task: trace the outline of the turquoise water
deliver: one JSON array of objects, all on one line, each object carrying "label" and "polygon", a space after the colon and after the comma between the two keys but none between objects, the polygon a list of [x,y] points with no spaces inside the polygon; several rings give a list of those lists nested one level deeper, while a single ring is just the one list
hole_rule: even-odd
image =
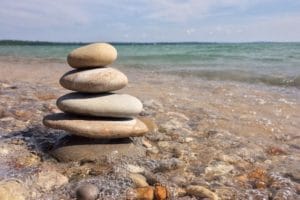
[{"label": "turquoise water", "polygon": [[[114,44],[118,51],[118,59],[116,64],[128,67],[136,68],[174,74],[181,76],[192,76],[210,80],[235,81],[251,83],[263,83],[269,85],[300,87],[300,43],[189,43],[187,44],[181,43],[175,44]],[[53,59],[61,61],[64,61],[68,53],[73,49],[78,47],[83,44],[67,44],[33,43],[2,43],[0,45],[0,57],[23,58]]]}]

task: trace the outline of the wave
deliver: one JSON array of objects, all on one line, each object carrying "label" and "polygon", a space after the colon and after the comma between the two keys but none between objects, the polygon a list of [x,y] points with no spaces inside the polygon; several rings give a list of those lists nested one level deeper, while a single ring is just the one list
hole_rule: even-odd
[{"label": "wave", "polygon": [[292,76],[281,76],[261,74],[250,72],[238,70],[176,70],[172,71],[164,71],[165,73],[178,75],[184,77],[198,77],[206,80],[225,81],[232,81],[250,83],[254,84],[257,83],[263,83],[267,85],[275,86],[290,87],[295,87],[300,89],[300,75]]}]

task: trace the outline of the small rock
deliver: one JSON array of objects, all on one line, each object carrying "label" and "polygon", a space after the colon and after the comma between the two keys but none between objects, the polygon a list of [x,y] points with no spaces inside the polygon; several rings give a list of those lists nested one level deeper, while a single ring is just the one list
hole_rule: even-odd
[{"label": "small rock", "polygon": [[168,141],[159,141],[157,144],[159,148],[164,149],[168,149],[170,146],[170,142]]},{"label": "small rock", "polygon": [[42,189],[46,191],[49,191],[54,188],[58,188],[68,183],[68,178],[65,176],[53,170],[46,170],[39,173],[36,180],[36,184]]},{"label": "small rock", "polygon": [[151,148],[153,145],[147,140],[143,139],[142,142],[143,146],[145,146],[147,148]]},{"label": "small rock", "polygon": [[185,140],[186,143],[189,143],[193,141],[194,139],[191,137],[186,137]]},{"label": "small rock", "polygon": [[147,183],[146,179],[143,175],[135,173],[131,173],[129,176],[130,178],[133,182],[136,187],[145,187],[150,185]]},{"label": "small rock", "polygon": [[202,198],[210,198],[210,200],[219,200],[219,197],[215,193],[208,189],[202,186],[196,185],[191,185],[186,188],[186,190],[187,194]]},{"label": "small rock", "polygon": [[35,96],[40,100],[45,101],[55,99],[57,99],[57,95],[56,95],[52,93],[36,93]]},{"label": "small rock", "polygon": [[159,152],[158,148],[155,146],[154,146],[150,148],[147,148],[146,152],[148,156],[149,155],[154,154],[158,154]]},{"label": "small rock", "polygon": [[163,186],[159,184],[156,184],[154,188],[155,188],[154,191],[154,196],[155,200],[165,200],[169,198],[169,193],[166,187]]},{"label": "small rock", "polygon": [[158,127],[155,122],[151,119],[146,117],[140,117],[142,118],[138,118],[148,127],[149,131],[153,132],[157,132],[158,131]]},{"label": "small rock", "polygon": [[234,166],[233,165],[229,165],[224,163],[218,163],[218,164],[211,166],[205,168],[205,176],[210,177],[214,177],[221,176],[225,174],[227,174],[234,169]]},{"label": "small rock", "polygon": [[99,191],[98,187],[94,186],[96,185],[90,184],[86,184],[79,186],[76,190],[76,198],[79,200],[93,200],[97,199],[98,195],[99,195]]},{"label": "small rock", "polygon": [[126,200],[153,200],[154,198],[154,191],[153,187],[147,186],[149,187],[144,187],[136,188],[132,190],[128,191]]},{"label": "small rock", "polygon": [[16,181],[9,180],[7,181],[1,181],[0,184],[0,200],[25,200],[26,198],[27,191],[22,184]]},{"label": "small rock", "polygon": [[184,176],[176,175],[178,176],[174,176],[171,178],[171,182],[174,183],[179,186],[185,186],[187,181],[185,177]]},{"label": "small rock", "polygon": [[128,164],[126,167],[127,170],[131,173],[142,173],[146,170],[144,168],[139,166],[135,165]]},{"label": "small rock", "polygon": [[13,114],[15,115],[16,119],[24,121],[27,121],[31,119],[33,115],[33,112],[25,110],[15,110]]},{"label": "small rock", "polygon": [[148,183],[151,185],[153,185],[159,182],[158,176],[151,172],[152,171],[144,170],[146,171],[142,174],[146,177]]},{"label": "small rock", "polygon": [[153,171],[158,172],[163,172],[165,171],[178,169],[184,166],[184,163],[180,160],[176,158],[173,158],[169,159],[160,161],[159,166]]}]

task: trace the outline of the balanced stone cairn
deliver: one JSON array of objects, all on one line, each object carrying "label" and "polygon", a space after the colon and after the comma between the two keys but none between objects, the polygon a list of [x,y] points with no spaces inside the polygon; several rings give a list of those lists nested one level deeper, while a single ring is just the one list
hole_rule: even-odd
[{"label": "balanced stone cairn", "polygon": [[[148,130],[145,124],[134,116],[138,115],[142,110],[143,106],[139,99],[127,94],[112,93],[112,91],[118,90],[123,88],[127,85],[128,81],[127,77],[122,72],[106,66],[114,62],[117,57],[117,50],[112,46],[105,43],[95,43],[73,50],[68,56],[67,61],[69,65],[75,69],[64,74],[60,80],[60,84],[65,88],[74,91],[61,97],[57,100],[57,107],[65,113],[52,114],[44,117],[43,121],[44,125],[51,128],[64,130],[75,136],[67,141],[62,142],[55,147],[52,153],[57,159],[63,161],[102,160],[113,154],[117,154],[117,156],[134,156],[141,152],[137,148],[129,139],[129,137],[143,136]],[[112,140],[117,138],[120,140]]]}]

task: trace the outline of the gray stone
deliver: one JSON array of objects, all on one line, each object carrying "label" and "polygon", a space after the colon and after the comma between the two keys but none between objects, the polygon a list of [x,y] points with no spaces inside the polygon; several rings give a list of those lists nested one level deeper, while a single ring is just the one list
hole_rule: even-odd
[{"label": "gray stone", "polygon": [[99,191],[98,187],[92,184],[86,184],[79,186],[76,190],[76,196],[78,200],[93,200],[97,199],[98,195],[99,195]]},{"label": "gray stone", "polygon": [[67,60],[69,65],[74,68],[87,68],[102,67],[107,65],[110,64],[116,60],[117,56],[117,51],[114,47],[109,44],[105,43],[95,43],[89,45],[83,46],[74,50],[68,55]]},{"label": "gray stone", "polygon": [[58,113],[56,114],[52,114],[45,117],[43,121],[44,125],[51,128],[64,130],[69,132],[72,134],[92,138],[122,138],[140,136],[144,135],[148,130],[146,126],[139,120],[135,118],[120,119],[114,118],[105,118],[74,116],[63,113]]},{"label": "gray stone", "polygon": [[142,110],[143,105],[138,99],[132,96],[125,94],[116,94],[112,93],[98,94],[86,94],[80,93],[74,92],[76,93],[70,93],[65,95],[61,97],[57,100],[57,105],[59,109],[65,112],[89,116],[115,117],[130,117],[139,114]]},{"label": "gray stone", "polygon": [[145,156],[145,151],[141,148],[135,145],[128,139],[102,140],[104,139],[91,139],[82,137],[72,136],[68,136],[60,141],[54,148],[50,153],[57,159],[62,162],[98,162],[103,164],[107,164],[111,160],[115,160],[123,158],[121,157],[133,158]]},{"label": "gray stone", "polygon": [[127,77],[121,72],[115,69],[111,68],[96,68],[98,69],[82,70],[74,70],[70,71],[63,75],[60,80],[60,84],[65,88],[70,90],[82,92],[93,93],[107,92],[121,89],[127,85],[128,81]]}]

